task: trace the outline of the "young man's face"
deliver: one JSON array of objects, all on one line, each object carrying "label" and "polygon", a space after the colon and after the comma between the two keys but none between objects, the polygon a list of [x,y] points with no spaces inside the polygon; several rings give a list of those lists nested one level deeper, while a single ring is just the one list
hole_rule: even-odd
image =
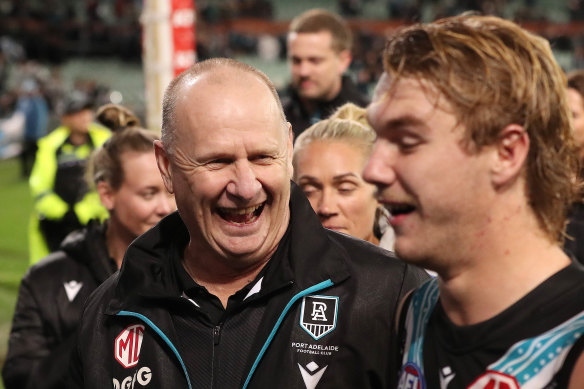
[{"label": "young man's face", "polygon": [[288,58],[292,79],[292,84],[296,89],[300,97],[306,99],[328,101],[334,99],[341,89],[343,74],[350,64],[351,56],[347,49],[338,53],[332,49],[332,35],[328,30],[312,33],[290,33],[288,37]]},{"label": "young man's face", "polygon": [[373,152],[364,170],[364,179],[376,185],[378,189],[378,199],[392,214],[390,222],[396,232],[395,251],[404,259],[434,269],[444,264],[436,263],[436,258],[442,256],[447,257],[453,250],[464,249],[479,242],[482,229],[489,221],[489,153],[470,153],[462,145],[464,126],[458,123],[457,119],[446,100],[429,83],[407,78],[399,81],[395,88],[388,94],[389,83],[382,79],[373,102],[368,110],[368,118],[378,136]]}]

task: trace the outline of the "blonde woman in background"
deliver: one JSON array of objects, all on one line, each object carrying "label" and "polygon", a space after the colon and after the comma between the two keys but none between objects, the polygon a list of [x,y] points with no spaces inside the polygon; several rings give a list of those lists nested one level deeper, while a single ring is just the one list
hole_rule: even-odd
[{"label": "blonde woman in background", "polygon": [[366,110],[348,102],[339,108],[329,119],[323,120],[311,126],[296,139],[293,153],[294,180],[303,190],[321,221],[324,227],[351,235],[391,250],[393,246],[393,232],[387,222],[387,215],[383,212],[374,196],[375,187],[362,179],[361,173],[370,154],[376,137],[375,133],[369,126],[365,117]]}]

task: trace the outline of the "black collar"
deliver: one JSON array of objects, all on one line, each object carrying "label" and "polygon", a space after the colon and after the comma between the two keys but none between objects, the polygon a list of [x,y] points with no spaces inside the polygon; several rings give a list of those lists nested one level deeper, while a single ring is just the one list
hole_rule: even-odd
[{"label": "black collar", "polygon": [[[278,259],[267,269],[262,285],[262,295],[294,282],[300,291],[328,279],[337,283],[350,276],[346,262],[348,255],[344,248],[337,244],[330,236],[335,233],[324,229],[302,191],[291,181],[291,195],[290,204],[291,218],[284,244],[276,251]],[[172,247],[185,246],[183,242],[188,241],[188,232],[178,213],[177,211],[165,218],[155,227],[136,239],[127,250],[116,287],[115,296],[110,305],[110,312],[125,309],[142,299],[176,297],[182,294],[181,284],[174,269],[173,261],[170,260]]]}]

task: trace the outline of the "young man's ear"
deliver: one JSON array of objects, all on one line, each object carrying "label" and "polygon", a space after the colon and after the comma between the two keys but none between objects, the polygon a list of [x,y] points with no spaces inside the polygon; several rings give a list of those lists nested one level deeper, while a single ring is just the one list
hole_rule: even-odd
[{"label": "young man's ear", "polygon": [[164,146],[160,140],[155,140],[154,143],[157,165],[164,183],[166,189],[170,194],[174,193],[173,189],[172,180],[172,171],[171,167],[170,160]]},{"label": "young man's ear", "polygon": [[494,161],[491,171],[492,175],[492,181],[496,187],[503,187],[513,182],[521,175],[526,162],[530,146],[530,141],[529,136],[523,127],[517,124],[510,124],[503,129],[495,146]]}]

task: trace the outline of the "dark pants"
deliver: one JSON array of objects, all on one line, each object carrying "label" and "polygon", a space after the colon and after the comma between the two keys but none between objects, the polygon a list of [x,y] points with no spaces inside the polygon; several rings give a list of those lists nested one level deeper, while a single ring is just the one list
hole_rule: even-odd
[{"label": "dark pants", "polygon": [[21,173],[22,177],[26,177],[30,176],[31,171],[35,161],[36,153],[38,148],[36,140],[24,139],[22,146],[22,150],[20,155],[21,167]]}]

